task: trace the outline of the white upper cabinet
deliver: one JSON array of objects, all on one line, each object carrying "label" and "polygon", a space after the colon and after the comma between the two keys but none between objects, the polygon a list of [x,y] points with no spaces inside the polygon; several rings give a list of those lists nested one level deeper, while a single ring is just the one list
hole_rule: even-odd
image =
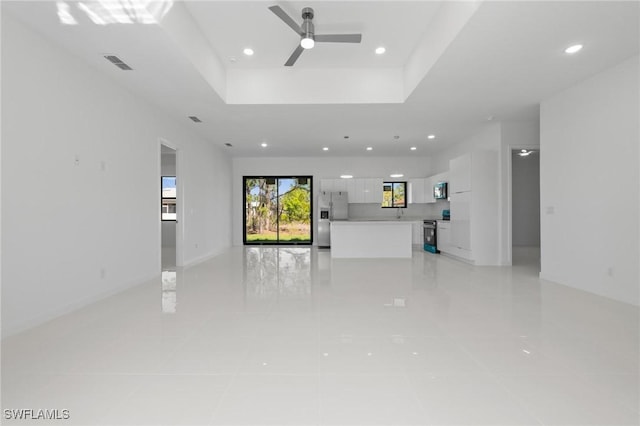
[{"label": "white upper cabinet", "polygon": [[434,203],[437,201],[434,197],[434,192],[433,188],[437,180],[436,176],[432,176],[425,179],[425,203]]},{"label": "white upper cabinet", "polygon": [[329,192],[348,192],[348,203],[382,203],[382,178],[363,178],[343,179],[320,179],[320,191]]},{"label": "white upper cabinet", "polygon": [[320,182],[320,191],[325,192],[333,192],[333,183],[334,179],[321,179]]},{"label": "white upper cabinet", "polygon": [[471,191],[472,187],[472,154],[469,153],[451,160],[450,159],[449,181],[449,192],[450,194],[462,192]]},{"label": "white upper cabinet", "polygon": [[418,203],[423,203],[427,202],[425,198],[426,190],[426,179],[422,178],[414,178],[408,180],[410,198],[409,199],[409,203],[415,204]]},{"label": "white upper cabinet", "polygon": [[375,203],[380,204],[382,203],[383,195],[382,187],[383,185],[383,178],[365,178],[365,190],[364,188],[365,195],[365,203]]},{"label": "white upper cabinet", "polygon": [[344,179],[340,178],[338,179],[334,179],[333,186],[333,192],[347,192],[347,188],[348,182],[349,181],[353,179]]}]

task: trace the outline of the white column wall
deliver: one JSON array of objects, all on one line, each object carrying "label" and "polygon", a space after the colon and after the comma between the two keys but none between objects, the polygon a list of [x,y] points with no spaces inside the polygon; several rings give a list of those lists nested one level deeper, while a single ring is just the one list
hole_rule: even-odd
[{"label": "white column wall", "polygon": [[541,277],[566,285],[639,306],[639,222],[640,218],[639,197],[639,95],[640,91],[638,58],[637,56],[588,79],[542,102],[541,109]]}]

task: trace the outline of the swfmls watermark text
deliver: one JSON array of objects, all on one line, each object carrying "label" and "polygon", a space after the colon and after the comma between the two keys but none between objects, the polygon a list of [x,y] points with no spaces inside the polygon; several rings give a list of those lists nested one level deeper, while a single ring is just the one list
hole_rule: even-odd
[{"label": "swfmls watermark text", "polygon": [[70,419],[70,411],[67,409],[3,409],[3,415],[5,420],[66,420]]}]

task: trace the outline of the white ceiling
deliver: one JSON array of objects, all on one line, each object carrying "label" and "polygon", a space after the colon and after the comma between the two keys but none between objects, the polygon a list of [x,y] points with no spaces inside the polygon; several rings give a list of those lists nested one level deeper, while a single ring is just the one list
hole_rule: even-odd
[{"label": "white ceiling", "polygon": [[[491,116],[496,120],[538,120],[538,102],[639,52],[639,2],[587,1],[504,1],[475,1],[468,2],[402,1],[199,1],[174,3],[158,25],[125,24],[95,25],[77,9],[77,2],[67,2],[79,25],[61,25],[54,2],[2,2],[3,13],[9,12],[132,91],[165,109],[170,114],[234,156],[390,156],[431,155],[471,134]],[[276,3],[299,22],[302,7],[314,7],[316,33],[363,33],[363,41],[360,45],[326,43],[304,53],[292,69],[282,66],[297,44],[297,35],[266,8]],[[282,99],[264,102],[230,102],[243,81],[247,81],[245,97],[274,85],[263,99],[272,99],[282,92]],[[120,71],[102,57],[113,53],[133,67],[135,71]],[[584,43],[584,50],[570,57],[562,49],[575,43]],[[376,56],[372,49],[383,44],[387,49],[385,56]],[[244,47],[252,47],[256,54],[249,58],[241,54]],[[287,82],[309,82],[309,93],[302,85],[287,87]],[[198,124],[190,122],[189,115],[196,115],[204,121]],[[437,136],[435,140],[426,140],[431,132]],[[259,146],[264,140],[270,145],[266,149]],[[371,101],[361,102],[370,93]]]}]

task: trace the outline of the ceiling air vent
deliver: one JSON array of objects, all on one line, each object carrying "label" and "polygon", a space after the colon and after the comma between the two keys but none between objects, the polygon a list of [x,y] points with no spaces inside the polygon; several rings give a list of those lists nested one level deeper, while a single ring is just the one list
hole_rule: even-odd
[{"label": "ceiling air vent", "polygon": [[114,55],[105,55],[104,57],[116,66],[122,70],[132,70],[132,68],[121,60],[121,59]]},{"label": "ceiling air vent", "polygon": [[189,116],[189,120],[190,118],[193,122],[197,123],[201,123],[202,121],[196,116]]}]

